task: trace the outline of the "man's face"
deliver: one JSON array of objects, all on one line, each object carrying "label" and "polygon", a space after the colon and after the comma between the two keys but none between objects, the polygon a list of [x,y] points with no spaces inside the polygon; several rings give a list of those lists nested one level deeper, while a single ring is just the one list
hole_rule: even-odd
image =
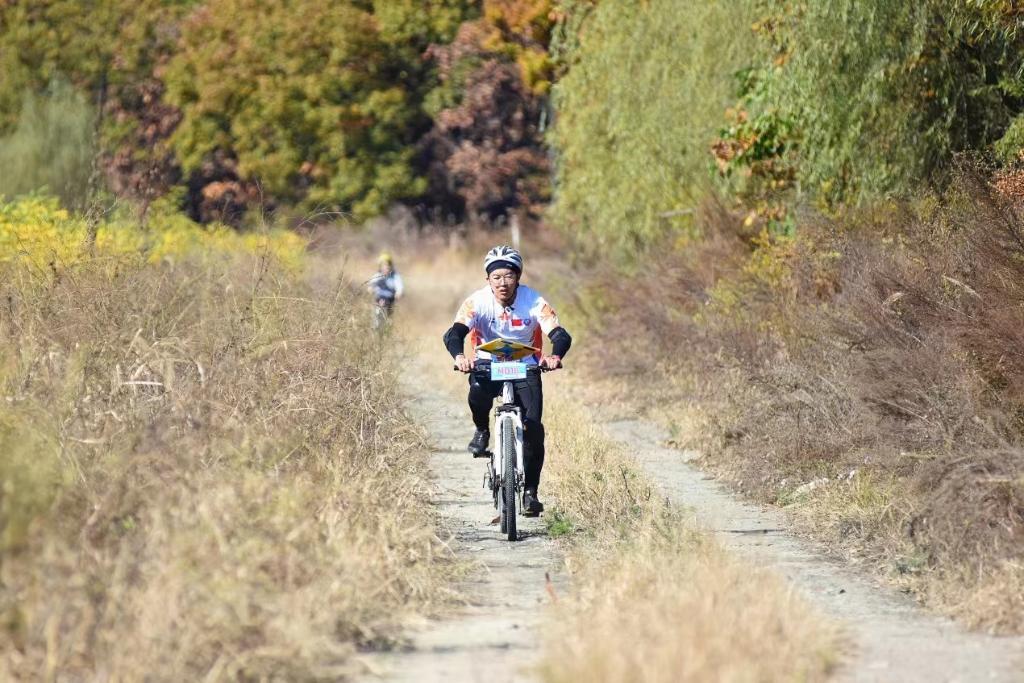
[{"label": "man's face", "polygon": [[379,269],[382,274],[387,275],[391,274],[393,268],[391,264],[387,262],[382,262]]},{"label": "man's face", "polygon": [[519,280],[519,275],[513,270],[509,268],[498,268],[490,273],[487,277],[487,280],[492,292],[497,300],[502,303],[509,303],[514,297]]}]

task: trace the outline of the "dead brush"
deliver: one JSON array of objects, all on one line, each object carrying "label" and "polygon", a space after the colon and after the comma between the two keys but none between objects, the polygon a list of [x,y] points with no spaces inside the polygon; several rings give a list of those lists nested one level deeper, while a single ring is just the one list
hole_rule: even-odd
[{"label": "dead brush", "polygon": [[0,448],[6,455],[0,462],[0,676],[3,680],[112,678],[122,680],[331,679],[350,672],[355,649],[388,645],[405,613],[427,610],[445,598],[445,578],[452,565],[420,503],[428,497],[420,434],[402,412],[390,363],[366,333],[357,294],[342,283],[317,291],[265,260],[240,257],[150,265],[141,260],[91,261],[48,278],[0,277],[5,312],[0,317]]},{"label": "dead brush", "polygon": [[648,373],[651,369],[679,365],[697,353],[712,350],[715,342],[698,322],[711,298],[710,292],[715,283],[740,271],[749,252],[748,237],[740,232],[740,223],[718,202],[711,198],[700,206],[699,217],[707,229],[700,241],[680,247],[659,245],[640,257],[635,272],[623,274],[607,263],[597,262],[580,288],[559,292],[568,301],[564,307],[571,317],[570,324],[586,328],[593,341],[586,348],[619,348],[625,340],[629,353],[601,353],[603,374],[629,378]]},{"label": "dead brush", "polygon": [[[1024,626],[1016,576],[1024,556],[1024,509],[1021,505],[1019,453],[1024,445],[1024,226],[1015,206],[999,197],[982,177],[965,172],[953,191],[938,200],[913,206],[890,206],[847,216],[841,222],[805,218],[796,238],[764,241],[754,249],[735,247],[722,254],[720,234],[733,234],[731,245],[748,245],[736,222],[725,219],[708,228],[709,244],[697,243],[682,251],[667,249],[631,287],[645,296],[628,298],[616,288],[605,289],[606,308],[631,308],[628,320],[641,319],[642,343],[629,326],[605,326],[604,344],[624,355],[641,352],[662,361],[665,376],[684,375],[689,380],[649,382],[641,400],[671,421],[697,425],[706,464],[750,494],[768,501],[802,504],[810,530],[913,587],[934,604],[988,629],[1020,631]],[[980,610],[1001,595],[1003,608]],[[714,271],[706,262],[717,259],[725,264]],[[698,267],[713,277],[692,278]]]}]

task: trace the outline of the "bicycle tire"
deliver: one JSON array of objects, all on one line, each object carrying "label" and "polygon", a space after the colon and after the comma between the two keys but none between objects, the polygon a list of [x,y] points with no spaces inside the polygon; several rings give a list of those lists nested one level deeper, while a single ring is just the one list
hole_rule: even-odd
[{"label": "bicycle tire", "polygon": [[495,504],[499,511],[500,527],[500,532],[503,534],[507,533],[507,519],[504,508],[503,487],[499,485],[495,492]]},{"label": "bicycle tire", "polygon": [[515,493],[516,456],[514,434],[514,425],[511,418],[504,418],[503,428],[501,432],[501,442],[504,475],[502,484],[503,504],[502,517],[503,527],[502,531],[506,533],[507,541],[517,541]]},{"label": "bicycle tire", "polygon": [[501,436],[503,423],[497,423],[498,439],[495,451],[492,455],[493,491],[494,505],[499,514],[500,533],[507,534],[507,519],[504,508],[504,499],[502,481],[503,472],[499,471],[499,460],[502,454],[501,447]]}]

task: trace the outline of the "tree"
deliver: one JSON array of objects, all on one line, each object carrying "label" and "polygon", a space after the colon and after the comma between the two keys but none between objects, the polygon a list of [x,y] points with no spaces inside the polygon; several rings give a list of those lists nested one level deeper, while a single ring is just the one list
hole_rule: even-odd
[{"label": "tree", "polygon": [[543,139],[542,123],[552,71],[547,49],[553,22],[552,3],[546,0],[486,0],[482,19],[463,24],[452,44],[432,47],[429,54],[437,63],[442,84],[428,99],[428,108],[434,116],[434,127],[421,143],[421,162],[426,165],[429,183],[428,202],[450,214],[469,217],[473,221],[498,218],[516,212],[538,215],[550,195],[549,162]]},{"label": "tree", "polygon": [[153,75],[174,49],[177,39],[177,22],[195,0],[96,0],[88,3],[71,0],[17,0],[0,4],[0,87],[0,133],[14,129],[24,102],[32,102],[58,82],[69,82],[86,102],[98,111],[97,144],[103,168],[118,194],[151,197],[166,191],[177,175],[173,156],[163,143],[176,123],[176,114],[162,99],[162,83]]},{"label": "tree", "polygon": [[421,196],[427,185],[412,167],[412,141],[427,125],[419,102],[424,74],[415,48],[443,35],[465,10],[462,2],[411,3],[321,2],[317,0],[226,0],[199,6],[183,25],[181,47],[166,69],[168,98],[184,116],[171,141],[190,180],[193,212],[202,219],[203,200],[224,191],[243,195],[248,202],[259,197],[313,207],[352,211],[360,218],[382,212],[391,202]]}]

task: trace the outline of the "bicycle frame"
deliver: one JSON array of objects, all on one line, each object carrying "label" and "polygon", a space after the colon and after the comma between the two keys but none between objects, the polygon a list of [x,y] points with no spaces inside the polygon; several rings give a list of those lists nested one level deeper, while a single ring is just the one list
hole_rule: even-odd
[{"label": "bicycle frame", "polygon": [[[478,457],[488,457],[487,470],[484,479],[484,487],[491,489],[495,506],[498,511],[502,534],[506,534],[509,541],[517,540],[516,508],[522,509],[525,481],[524,456],[524,427],[522,411],[515,403],[515,381],[525,380],[530,372],[541,372],[540,367],[522,362],[527,356],[539,353],[537,349],[512,340],[496,339],[475,348],[489,354],[487,366],[490,382],[501,381],[501,401],[495,410],[495,425],[496,439],[495,448],[488,453],[480,453]],[[484,370],[478,365],[474,364],[473,372]]]},{"label": "bicycle frame", "polygon": [[505,484],[501,475],[505,470],[505,466],[501,446],[504,442],[504,430],[513,429],[512,439],[515,445],[515,481],[511,483],[519,498],[521,498],[524,478],[523,449],[523,422],[520,408],[514,404],[514,385],[512,381],[505,381],[502,386],[502,403],[495,408],[496,448],[492,451],[491,460],[492,487],[495,491],[496,501],[501,486]]}]

